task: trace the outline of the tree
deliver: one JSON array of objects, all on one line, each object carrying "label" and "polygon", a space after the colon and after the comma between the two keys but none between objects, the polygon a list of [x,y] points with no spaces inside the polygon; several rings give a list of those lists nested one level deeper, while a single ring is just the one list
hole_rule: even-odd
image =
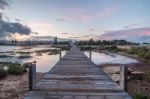
[{"label": "tree", "polygon": [[94,45],[94,40],[92,39],[89,40],[89,45]]}]

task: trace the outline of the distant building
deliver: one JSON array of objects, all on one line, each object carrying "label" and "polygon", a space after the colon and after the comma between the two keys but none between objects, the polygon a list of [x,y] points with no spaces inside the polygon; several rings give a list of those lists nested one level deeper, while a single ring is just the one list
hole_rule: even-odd
[{"label": "distant building", "polygon": [[57,37],[54,37],[54,44],[57,44]]}]

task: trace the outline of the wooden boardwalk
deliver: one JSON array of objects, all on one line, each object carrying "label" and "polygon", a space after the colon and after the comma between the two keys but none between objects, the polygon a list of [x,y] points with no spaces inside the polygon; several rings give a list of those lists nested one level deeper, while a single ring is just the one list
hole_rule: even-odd
[{"label": "wooden boardwalk", "polygon": [[35,88],[34,91],[30,91],[24,99],[132,99],[127,93],[122,90],[118,84],[111,80],[111,78],[106,75],[102,70],[101,68],[97,66],[88,58],[75,46],[73,46],[70,50],[54,67],[45,75],[43,79],[42,79],[38,82],[37,83]]}]

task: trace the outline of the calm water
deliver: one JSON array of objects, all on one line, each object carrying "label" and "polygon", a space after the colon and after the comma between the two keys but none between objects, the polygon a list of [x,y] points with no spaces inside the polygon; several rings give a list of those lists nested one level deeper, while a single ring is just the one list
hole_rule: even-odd
[{"label": "calm water", "polygon": [[[136,63],[139,61],[135,59],[129,57],[123,56],[116,54],[109,53],[109,54],[94,52],[92,52],[92,61],[96,64],[98,65],[103,64],[127,64]],[[85,52],[85,54],[88,58],[89,56],[89,52]]]},{"label": "calm water", "polygon": [[[4,53],[0,53],[0,55],[10,55],[13,57],[1,58],[0,57],[0,61],[3,62],[17,62],[23,64],[23,63],[36,61],[37,72],[46,72],[50,70],[56,63],[59,59],[59,54],[53,55],[49,55],[46,53],[44,53],[41,55],[40,56],[35,53],[29,54],[33,57],[32,58],[28,58],[20,59],[22,58],[18,58],[16,57],[20,55],[16,53],[15,52],[18,52],[16,51],[27,52],[32,52],[45,49],[55,49],[49,46],[38,46],[32,47],[29,49],[25,47],[15,46],[0,46],[0,52],[2,52]],[[66,52],[67,51],[62,51],[62,56],[64,56]],[[14,53],[11,53],[7,51],[14,51],[14,52]]]},{"label": "calm water", "polygon": [[[11,56],[13,57],[4,58],[0,58],[0,61],[7,62],[13,62],[24,63],[28,62],[37,61],[37,72],[46,72],[50,70],[56,63],[59,59],[59,54],[53,55],[49,55],[46,53],[44,53],[40,56],[35,53],[29,54],[33,57],[32,58],[28,58],[22,59],[16,57],[20,54],[14,53],[18,51],[27,52],[33,52],[38,50],[47,49],[55,49],[49,46],[35,46],[30,48],[26,47],[14,46],[0,46],[0,52],[4,52],[2,53],[0,53],[0,55],[6,55],[6,54]],[[110,55],[102,53],[92,52],[92,61],[96,64],[98,65],[103,64],[115,64],[113,63],[120,64],[124,64],[137,63],[138,61],[134,59],[127,57],[115,54],[108,54]],[[66,51],[62,51],[62,56],[65,55]],[[85,52],[86,55],[89,56],[89,52]],[[13,53],[11,52],[7,52],[9,51],[13,51]]]}]

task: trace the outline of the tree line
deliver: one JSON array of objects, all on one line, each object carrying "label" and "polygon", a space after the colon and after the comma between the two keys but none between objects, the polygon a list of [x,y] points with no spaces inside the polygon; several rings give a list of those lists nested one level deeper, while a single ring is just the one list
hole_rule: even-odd
[{"label": "tree line", "polygon": [[76,45],[80,46],[89,45],[102,45],[100,46],[107,45],[139,45],[139,43],[130,42],[125,40],[96,40],[96,41],[92,39],[88,40],[84,40],[78,41],[77,40]]}]

